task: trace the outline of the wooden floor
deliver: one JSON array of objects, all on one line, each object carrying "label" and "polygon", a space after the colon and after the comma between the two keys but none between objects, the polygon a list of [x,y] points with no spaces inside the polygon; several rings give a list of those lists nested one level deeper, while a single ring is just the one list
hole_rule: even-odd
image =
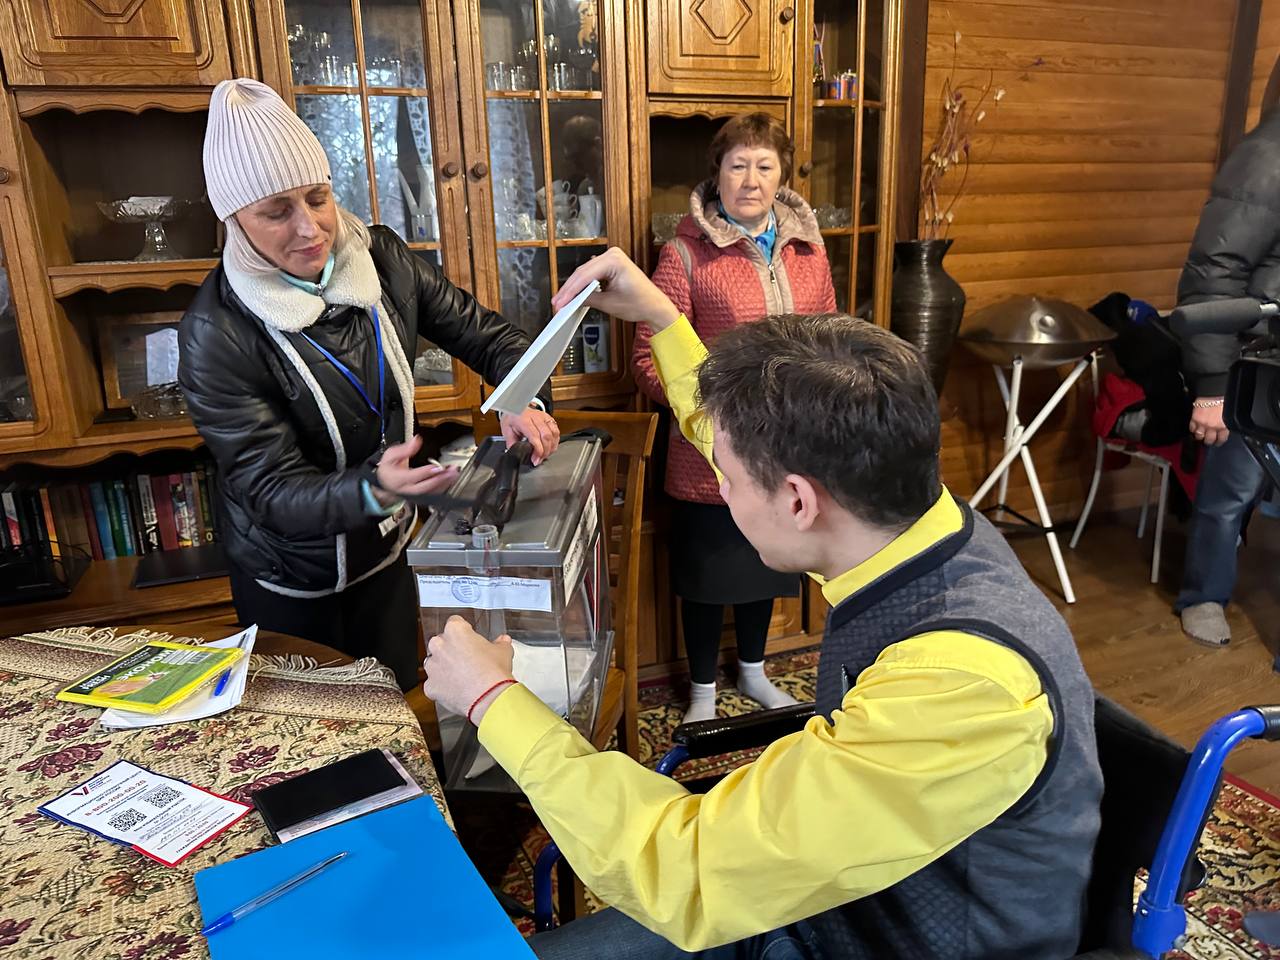
[{"label": "wooden floor", "polygon": [[[1177,592],[1185,547],[1185,531],[1175,522],[1166,529],[1160,584],[1149,583],[1152,532],[1142,542],[1135,538],[1136,514],[1094,518],[1075,552],[1066,550],[1066,537],[1062,541],[1077,600],[1068,606],[1062,598],[1045,540],[1031,533],[1011,536],[1011,543],[1037,583],[1053,598],[1074,632],[1085,666],[1096,687],[1189,748],[1213,720],[1242,706],[1280,702],[1280,675],[1272,671],[1273,656],[1280,641],[1280,522],[1259,516],[1251,524],[1249,542],[1240,552],[1240,576],[1235,600],[1227,612],[1234,638],[1226,649],[1210,649],[1186,640],[1170,607]],[[1248,741],[1232,753],[1226,769],[1275,796],[1280,796],[1280,743]]]}]

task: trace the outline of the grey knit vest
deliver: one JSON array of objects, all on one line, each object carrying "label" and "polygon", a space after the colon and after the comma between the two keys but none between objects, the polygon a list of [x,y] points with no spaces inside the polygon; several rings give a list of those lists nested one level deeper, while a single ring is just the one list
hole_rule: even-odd
[{"label": "grey knit vest", "polygon": [[1049,697],[1055,723],[1046,764],[1034,785],[1001,816],[937,860],[888,889],[811,918],[827,957],[842,960],[1002,960],[1061,960],[1075,954],[1099,816],[1102,786],[1093,725],[1094,697],[1067,626],[1046,597],[1035,587],[1002,537],[988,521],[961,503],[964,528],[879,578],[835,608],[829,617],[818,669],[817,707],[829,716],[856,679],[889,645],[930,631],[952,629],[982,636],[1017,651],[1035,668]]}]

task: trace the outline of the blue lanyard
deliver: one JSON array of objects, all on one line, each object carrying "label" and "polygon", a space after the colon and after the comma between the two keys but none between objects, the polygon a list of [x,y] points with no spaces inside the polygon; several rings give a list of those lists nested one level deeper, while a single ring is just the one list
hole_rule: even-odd
[{"label": "blue lanyard", "polygon": [[377,352],[378,370],[379,404],[375,407],[365,389],[350,369],[329,351],[303,331],[302,336],[336,368],[356,390],[371,412],[378,418],[380,433],[380,447],[386,449],[386,430],[383,414],[385,407],[385,370],[383,345],[377,309],[375,305],[371,310],[371,316],[374,329]]}]

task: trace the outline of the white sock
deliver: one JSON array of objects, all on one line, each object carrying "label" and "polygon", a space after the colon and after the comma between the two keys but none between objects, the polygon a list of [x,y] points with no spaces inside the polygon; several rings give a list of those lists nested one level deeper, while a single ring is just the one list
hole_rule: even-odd
[{"label": "white sock", "polygon": [[686,723],[714,719],[716,715],[716,686],[715,682],[707,684],[691,682],[691,690],[690,703],[682,722]]},{"label": "white sock", "polygon": [[799,702],[774,685],[764,674],[764,661],[750,663],[739,660],[738,690],[758,702],[766,709],[775,709],[795,704]]}]

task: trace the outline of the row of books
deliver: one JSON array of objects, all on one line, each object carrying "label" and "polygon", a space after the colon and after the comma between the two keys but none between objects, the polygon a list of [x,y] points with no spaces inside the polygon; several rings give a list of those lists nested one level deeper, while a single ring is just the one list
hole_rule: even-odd
[{"label": "row of books", "polygon": [[11,483],[0,487],[0,549],[35,545],[53,557],[79,552],[96,560],[143,555],[162,550],[170,550],[216,542],[216,478],[212,464],[199,464],[189,472],[160,475],[134,474],[127,477],[89,482],[34,486]]}]

